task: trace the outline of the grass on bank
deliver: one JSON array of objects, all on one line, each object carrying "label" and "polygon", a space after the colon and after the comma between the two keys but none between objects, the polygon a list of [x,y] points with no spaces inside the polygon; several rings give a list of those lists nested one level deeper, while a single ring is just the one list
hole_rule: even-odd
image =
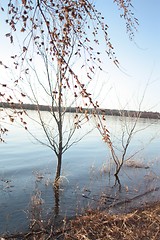
[{"label": "grass on bank", "polygon": [[125,214],[111,215],[107,213],[107,211],[102,212],[89,210],[84,215],[80,216],[68,221],[64,221],[60,228],[56,228],[52,225],[44,227],[35,231],[33,229],[26,234],[19,234],[12,236],[6,236],[0,237],[0,240],[5,240],[9,239],[14,240],[22,239],[39,240],[46,240],[50,239],[57,240],[117,240],[160,240],[160,203],[156,203],[151,206],[146,207],[142,209],[134,210],[133,212]]},{"label": "grass on bank", "polygon": [[153,206],[146,207],[146,209],[136,210],[130,213],[126,214],[114,215],[110,215],[105,212],[89,212],[85,215],[74,220],[70,224],[70,231],[66,231],[64,240],[65,239],[69,240],[74,239],[85,239],[83,240],[92,239],[99,240],[101,239],[106,240],[110,240],[114,239],[115,240],[119,239],[128,240],[137,240],[142,239],[147,240],[160,240],[160,203],[158,203]]}]

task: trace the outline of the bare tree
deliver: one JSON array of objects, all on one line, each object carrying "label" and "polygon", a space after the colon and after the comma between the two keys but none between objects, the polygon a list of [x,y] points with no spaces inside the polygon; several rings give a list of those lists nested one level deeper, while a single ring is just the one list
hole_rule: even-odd
[{"label": "bare tree", "polygon": [[[116,165],[115,172],[115,174],[114,174],[119,184],[120,182],[119,178],[118,176],[121,169],[125,162],[134,157],[138,152],[142,150],[143,149],[137,149],[133,154],[129,155],[126,153],[128,153],[128,149],[134,136],[139,131],[137,128],[137,124],[141,115],[141,111],[139,111],[135,112],[134,116],[132,115],[131,117],[129,111],[127,111],[127,115],[126,117],[123,113],[123,111],[121,111],[121,115],[122,121],[121,119],[122,124],[121,141],[121,150],[115,151],[118,149],[112,145],[111,148],[112,157]],[[130,122],[130,127],[129,124],[126,122],[130,120],[130,118],[133,118],[134,120]],[[118,153],[118,152],[120,152],[120,157]],[[143,130],[145,129],[141,129],[141,131]]]},{"label": "bare tree", "polygon": [[[74,144],[78,142],[86,133],[82,134],[80,133],[78,138],[73,138],[74,133],[78,129],[89,120],[90,116],[87,111],[80,108],[76,107],[81,96],[80,93],[73,93],[75,86],[71,86],[69,90],[66,86],[66,78],[72,77],[68,71],[64,71],[62,64],[57,61],[53,67],[52,64],[52,59],[45,46],[43,49],[38,47],[39,51],[40,59],[36,58],[39,64],[34,66],[32,61],[28,63],[29,70],[24,74],[23,79],[23,83],[19,84],[19,88],[21,85],[21,91],[23,91],[25,98],[28,98],[30,102],[36,105],[37,112],[38,116],[38,120],[27,114],[32,120],[38,124],[41,129],[45,132],[46,139],[41,139],[37,137],[35,133],[31,132],[30,133],[33,137],[41,143],[48,146],[53,150],[56,155],[57,159],[57,167],[55,179],[55,184],[59,179],[61,174],[62,156],[66,150]],[[47,116],[41,109],[41,104],[42,100],[48,108]],[[73,53],[69,56],[68,63],[69,62]],[[39,70],[39,65],[43,70],[44,71]],[[72,111],[74,113],[67,113]],[[38,91],[36,90],[38,85]],[[27,130],[30,131],[29,127]]]},{"label": "bare tree", "polygon": [[[21,94],[26,100],[28,95],[30,100],[36,104],[40,122],[48,140],[48,144],[54,151],[58,160],[55,182],[59,180],[61,171],[62,155],[67,149],[76,128],[82,126],[78,114],[75,115],[74,126],[69,132],[67,140],[64,144],[63,132],[64,120],[64,115],[66,112],[65,97],[67,92],[67,98],[71,98],[70,106],[74,105],[79,113],[84,107],[88,108],[89,106],[93,108],[93,116],[97,118],[98,126],[103,136],[104,140],[111,144],[109,132],[106,126],[102,120],[104,116],[99,114],[99,103],[93,99],[92,94],[87,90],[88,82],[92,81],[94,75],[97,69],[102,70],[101,65],[101,54],[98,50],[100,44],[99,35],[103,36],[103,40],[106,44],[105,52],[117,67],[119,67],[119,63],[115,56],[114,49],[108,35],[108,25],[104,23],[104,19],[100,12],[97,11],[93,3],[87,0],[67,0],[33,0],[10,0],[8,3],[8,18],[6,22],[10,27],[11,31],[6,33],[6,37],[10,39],[11,44],[16,44],[15,33],[19,34],[19,44],[21,47],[21,51],[12,56],[14,68],[17,72],[15,79],[16,84],[20,87],[25,78],[29,76],[29,86],[31,90],[32,97],[25,93],[21,87]],[[121,17],[125,19],[127,30],[131,39],[132,39],[138,22],[132,11],[132,6],[130,0],[121,1],[121,0],[114,1],[122,12]],[[43,93],[50,99],[47,103],[50,107],[50,112],[57,126],[57,133],[53,136],[42,116],[39,107],[40,102],[43,97],[38,95]],[[86,110],[84,115],[86,120],[89,120],[89,112]],[[43,80],[38,73],[42,73],[43,69],[45,78]],[[34,88],[35,81],[33,75],[38,81],[38,85]],[[40,66],[37,72],[37,66]],[[6,10],[2,7],[2,11]],[[73,64],[77,61],[77,65]],[[40,88],[41,92],[37,89]]]},{"label": "bare tree", "polygon": [[[114,175],[116,179],[116,180],[120,185],[119,173],[126,162],[131,159],[141,151],[145,148],[143,147],[142,147],[138,149],[131,154],[128,154],[128,150],[135,135],[140,132],[145,130],[151,125],[149,125],[139,128],[137,126],[140,119],[143,114],[142,110],[142,106],[148,86],[149,86],[149,79],[142,94],[142,96],[140,102],[138,106],[138,110],[136,111],[119,110],[119,114],[121,126],[121,129],[116,138],[119,142],[115,144],[114,145],[112,137],[106,138],[102,131],[101,132],[101,128],[97,127],[100,133],[103,137],[103,139],[106,143],[109,148],[113,162],[115,163],[115,171]],[[102,121],[106,121],[105,116],[104,116]],[[150,142],[154,139],[152,138],[151,138],[149,142]],[[108,134],[110,134],[109,131]]]}]

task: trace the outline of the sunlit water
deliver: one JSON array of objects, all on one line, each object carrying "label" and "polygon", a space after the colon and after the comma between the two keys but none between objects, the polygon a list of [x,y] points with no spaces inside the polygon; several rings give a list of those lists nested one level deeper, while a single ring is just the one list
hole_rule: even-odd
[{"label": "sunlit water", "polygon": [[[52,184],[54,177],[56,166],[56,158],[52,150],[36,141],[23,129],[18,124],[7,125],[10,131],[5,138],[6,142],[0,145],[1,150],[0,153],[0,233],[20,231],[27,231],[29,224],[29,220],[31,217],[31,200],[38,190],[42,201],[42,217],[46,218],[58,214],[59,218],[66,216],[74,216],[80,213],[87,207],[96,207],[108,208],[111,213],[111,206],[114,205],[117,211],[124,210],[124,204],[116,204],[125,202],[129,202],[131,207],[135,205],[141,205],[149,201],[155,201],[160,199],[160,182],[159,178],[160,174],[160,121],[152,120],[140,119],[137,124],[136,133],[133,137],[128,150],[128,157],[139,151],[132,159],[144,166],[140,168],[127,167],[125,164],[119,175],[121,183],[121,190],[118,185],[114,186],[115,180],[113,173],[114,165],[110,157],[109,151],[96,129],[95,129],[88,134],[79,142],[66,151],[63,157],[62,175],[58,198],[59,213],[55,207],[55,199]],[[107,117],[107,125],[113,140],[113,144],[120,149],[122,141],[122,132],[124,124],[124,119],[120,120],[119,117]],[[94,123],[90,124],[86,124],[75,133],[74,139],[77,139],[94,127]],[[28,124],[34,134],[44,141],[44,135],[30,120]],[[129,128],[135,119],[128,119],[126,124]],[[30,113],[35,117],[35,112]],[[142,195],[142,197],[136,197]],[[135,199],[131,201],[127,200]]]}]

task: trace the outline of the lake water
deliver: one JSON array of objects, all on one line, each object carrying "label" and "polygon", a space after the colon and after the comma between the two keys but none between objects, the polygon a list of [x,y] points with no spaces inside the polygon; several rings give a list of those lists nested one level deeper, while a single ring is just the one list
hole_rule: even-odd
[{"label": "lake water", "polygon": [[[6,232],[27,231],[32,212],[33,196],[38,196],[42,201],[41,209],[42,218],[52,217],[56,215],[60,218],[66,216],[74,216],[80,213],[87,207],[99,207],[106,208],[110,212],[116,211],[120,212],[133,207],[136,205],[141,206],[147,202],[160,200],[160,120],[155,120],[139,119],[136,129],[136,133],[133,137],[128,150],[127,156],[129,157],[137,153],[131,160],[135,162],[139,167],[130,167],[126,163],[123,167],[119,175],[121,183],[121,190],[118,185],[114,186],[115,180],[113,175],[114,165],[112,161],[107,147],[96,129],[94,129],[89,133],[79,142],[71,147],[63,156],[62,177],[60,186],[58,200],[55,196],[52,185],[56,167],[56,158],[52,150],[36,141],[22,128],[16,122],[12,125],[6,124],[9,129],[9,133],[5,137],[6,143],[0,144],[0,234]],[[122,119],[118,117],[108,116],[106,121],[112,137],[114,145],[118,148],[117,153],[120,157],[121,151],[122,135],[123,127],[127,126],[128,130],[136,120],[132,119]],[[73,139],[78,139],[94,127],[93,121],[77,130]],[[28,119],[28,125],[31,130],[39,139],[44,140],[43,132]],[[35,118],[35,111],[28,112]],[[73,118],[68,114],[66,122]],[[45,116],[49,113],[43,112]],[[59,208],[57,211],[57,204]]]}]

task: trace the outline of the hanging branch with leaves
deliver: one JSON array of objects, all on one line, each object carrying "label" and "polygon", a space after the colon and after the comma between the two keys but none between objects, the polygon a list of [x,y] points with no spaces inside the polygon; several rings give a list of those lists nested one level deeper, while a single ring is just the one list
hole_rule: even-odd
[{"label": "hanging branch with leaves", "polygon": [[[96,119],[98,128],[104,140],[112,150],[112,146],[104,115],[99,108],[99,103],[94,100],[92,93],[88,92],[87,86],[88,82],[92,81],[95,74],[98,69],[103,71],[102,67],[101,52],[97,49],[100,49],[101,41],[105,43],[106,48],[105,53],[118,68],[119,62],[116,57],[112,43],[108,34],[108,25],[105,24],[104,17],[97,11],[96,7],[91,1],[85,0],[9,0],[7,9],[0,8],[8,12],[8,17],[6,21],[10,28],[10,32],[6,32],[6,36],[9,40],[11,44],[16,44],[15,34],[19,36],[19,43],[21,50],[11,57],[14,69],[19,72],[19,78],[16,79],[16,85],[21,85],[26,76],[33,72],[33,65],[36,60],[42,57],[45,64],[46,78],[44,82],[38,77],[39,86],[50,96],[50,104],[52,108],[52,113],[57,124],[59,135],[59,147],[62,153],[63,148],[62,143],[63,139],[62,134],[62,130],[63,124],[62,117],[64,113],[63,109],[64,99],[64,93],[67,89],[69,94],[73,99],[73,103],[77,102],[77,112],[83,112],[84,106],[93,108],[93,115]],[[114,1],[122,12],[121,17],[123,17],[126,23],[127,31],[132,39],[138,22],[131,10],[132,8],[131,1],[128,0],[124,1],[118,0]],[[52,68],[56,69],[56,75],[51,79],[50,70]],[[86,109],[85,114],[86,121],[89,121],[89,113]],[[54,111],[54,106],[58,106],[58,118]],[[37,106],[39,106],[38,97],[34,94]],[[73,65],[76,61],[80,62],[77,68]],[[83,105],[79,105],[79,98],[83,99]],[[21,87],[21,95],[26,96]],[[78,73],[83,70],[83,77]],[[76,126],[80,127],[80,121]],[[58,156],[60,152],[56,150]]]}]

